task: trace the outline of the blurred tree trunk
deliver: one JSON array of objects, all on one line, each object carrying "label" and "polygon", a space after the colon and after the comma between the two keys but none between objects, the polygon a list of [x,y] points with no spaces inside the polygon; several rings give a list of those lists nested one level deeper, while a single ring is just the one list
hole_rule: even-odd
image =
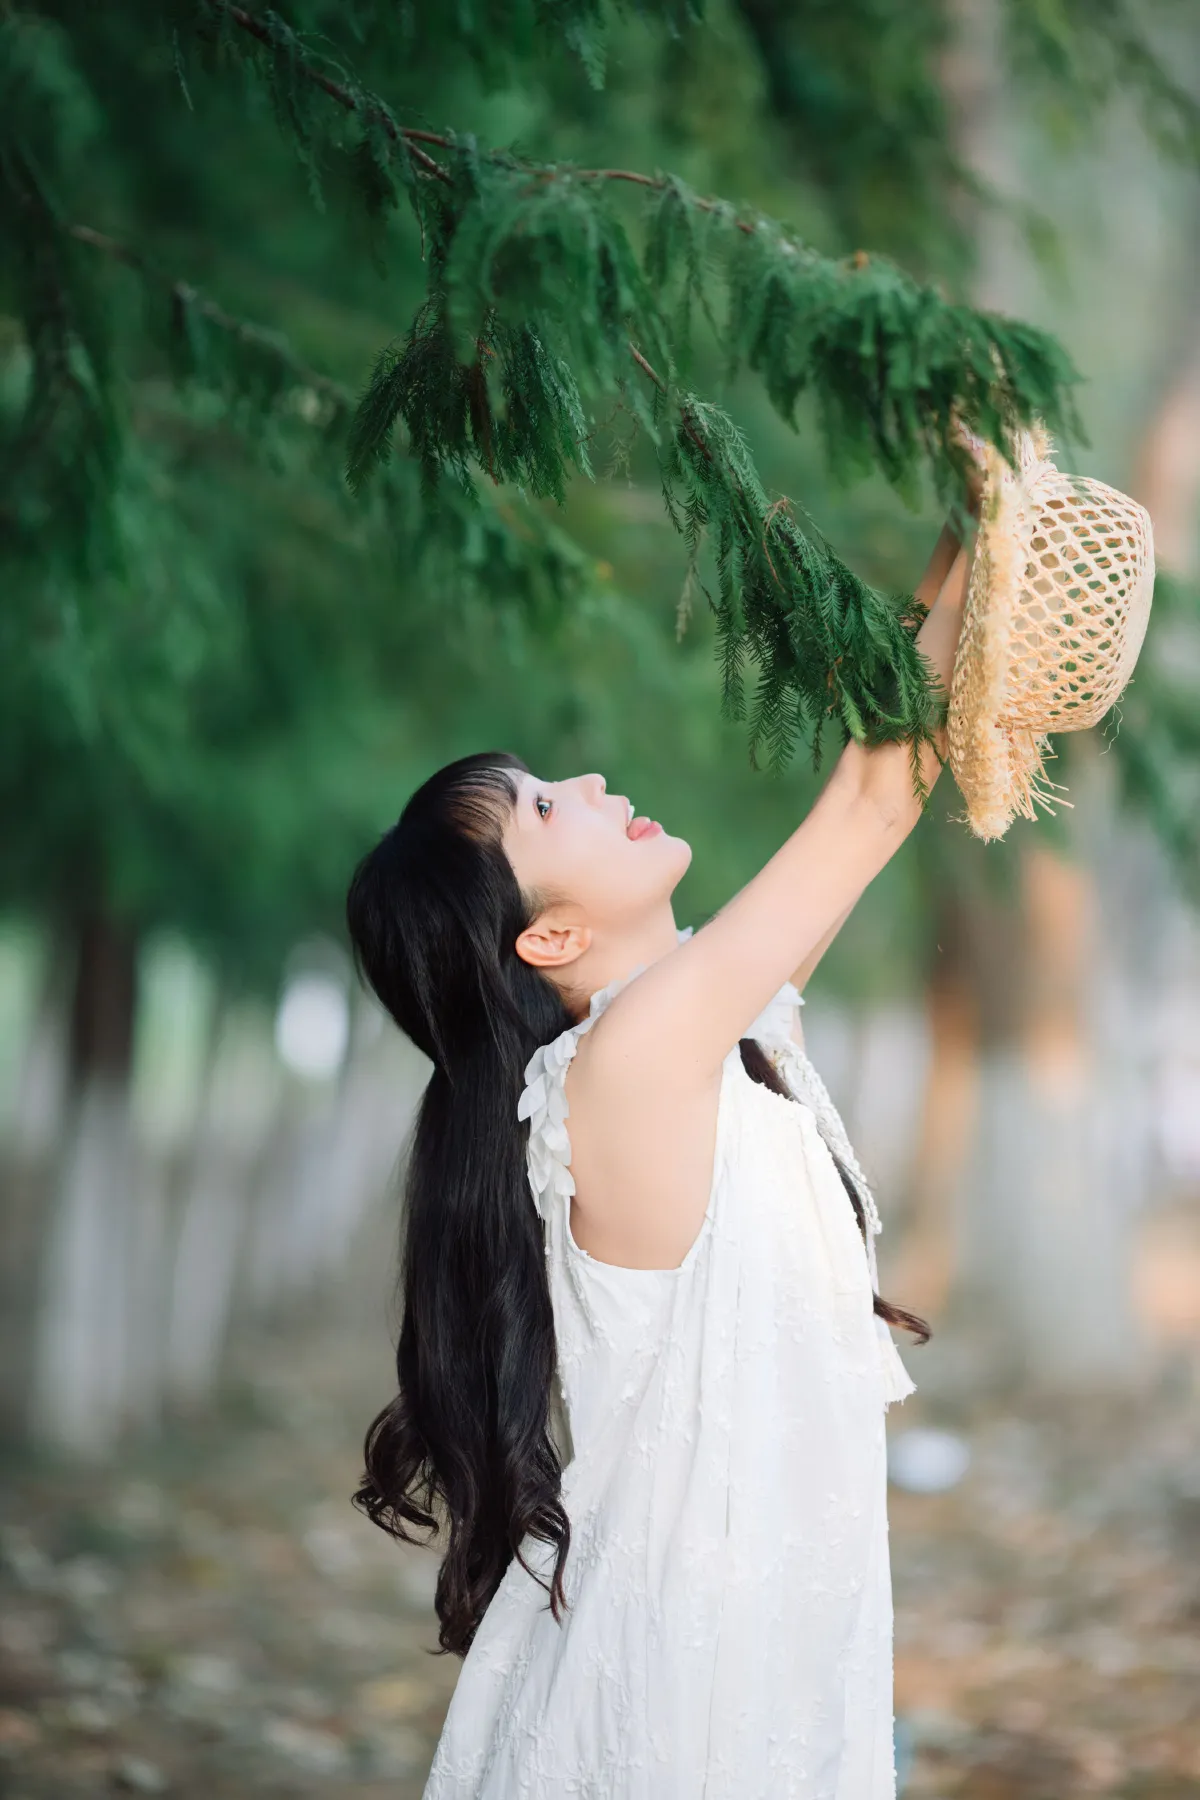
[{"label": "blurred tree trunk", "polygon": [[20,1063],[14,1110],[3,1147],[3,1162],[0,1168],[0,1426],[5,1434],[20,1435],[25,1427],[32,1377],[33,1341],[37,1294],[29,1272],[37,1267],[46,1216],[46,1164],[60,1137],[65,1095],[67,1021],[71,986],[63,941],[57,933],[44,927],[37,997],[25,1043],[17,1047]]},{"label": "blurred tree trunk", "polygon": [[950,887],[942,883],[934,889],[934,931],[936,947],[925,990],[929,1059],[909,1179],[904,1228],[897,1251],[886,1264],[887,1291],[916,1312],[937,1315],[944,1307],[955,1271],[956,1206],[975,1127],[978,1102],[979,1022],[962,901]]},{"label": "blurred tree trunk", "polygon": [[1130,488],[1152,515],[1157,561],[1179,579],[1194,580],[1200,563],[1200,328],[1194,298],[1200,273],[1200,212],[1194,206],[1189,212],[1189,230],[1178,235],[1171,296],[1161,328],[1156,396],[1143,429],[1134,464]]},{"label": "blurred tree trunk", "polygon": [[34,1435],[72,1453],[99,1455],[111,1448],[124,1422],[129,1379],[129,1322],[134,1162],[129,1103],[137,996],[137,942],[135,936],[99,909],[88,910],[74,920],[74,967],[67,1060],[67,1094],[55,1160],[33,1340],[30,1425]]},{"label": "blurred tree trunk", "polygon": [[307,1299],[340,1268],[367,1214],[387,1198],[392,1189],[407,1119],[427,1078],[427,1064],[398,1039],[380,1054],[378,1012],[357,983],[350,990],[351,1026],[348,1054],[329,1092],[313,1095],[294,1082],[282,1109],[258,1200],[246,1258],[250,1299],[259,1313]]},{"label": "blurred tree trunk", "polygon": [[1189,313],[1187,335],[1174,337],[1172,362],[1162,381],[1159,398],[1141,439],[1131,484],[1132,491],[1150,513],[1154,528],[1156,554],[1160,564],[1178,578],[1194,579],[1198,566],[1200,498],[1200,334],[1194,314]]},{"label": "blurred tree trunk", "polygon": [[216,1387],[227,1337],[248,1202],[254,1146],[238,1128],[237,1081],[230,1070],[227,1031],[232,1012],[227,988],[221,987],[212,1013],[199,1102],[184,1176],[183,1195],[170,1284],[168,1316],[167,1382],[172,1400],[192,1408],[207,1403]]},{"label": "blurred tree trunk", "polygon": [[[982,1314],[999,1329],[997,1373],[1048,1387],[1122,1386],[1139,1375],[1138,1337],[1132,1306],[1132,1190],[1136,1188],[1137,1108],[1125,1105],[1122,1059],[1100,1053],[1089,989],[1099,975],[1098,956],[1111,954],[1099,941],[1095,873],[1025,832],[1017,850],[1019,890],[1015,907],[972,905],[976,991],[980,1022],[979,1112],[962,1225],[958,1299],[960,1314]],[[1104,804],[1095,784],[1088,795],[1074,782],[1079,806]]]},{"label": "blurred tree trunk", "polygon": [[[939,942],[950,950],[948,967],[929,987],[935,1057],[977,1057],[975,1080],[943,1070],[930,1087],[920,1182],[927,1232],[944,1219],[952,1168],[938,1167],[938,1145],[954,1144],[954,1121],[939,1116],[975,1090],[975,1127],[963,1177],[949,1316],[987,1340],[989,1373],[995,1378],[1065,1388],[1122,1385],[1138,1372],[1131,1280],[1132,1212],[1117,1173],[1128,1168],[1128,1144],[1122,1143],[1119,1063],[1099,1053],[1090,987],[1098,955],[1113,956],[1113,946],[1099,942],[1095,868],[1066,854],[1040,829],[1017,824],[1004,847],[987,852],[996,876],[1002,857],[1015,858],[1015,892],[951,879],[942,898]],[[1011,109],[1006,103],[1001,8],[997,0],[954,0],[958,36],[943,71],[964,159],[1001,195],[1018,195]],[[1018,306],[1027,258],[1012,222],[994,209],[981,209],[974,225],[978,246],[975,301],[1007,310]],[[1114,805],[1104,782],[1087,780],[1087,754],[1074,758],[1070,841],[1077,855],[1086,849],[1076,824],[1091,809]]]}]

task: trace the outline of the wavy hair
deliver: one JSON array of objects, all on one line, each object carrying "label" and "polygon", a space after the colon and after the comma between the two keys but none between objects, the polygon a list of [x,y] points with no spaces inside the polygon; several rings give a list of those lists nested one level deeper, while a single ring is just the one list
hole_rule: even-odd
[{"label": "wavy hair", "polygon": [[[412,795],[399,819],[358,863],[348,889],[346,916],[356,967],[398,1026],[434,1064],[414,1126],[405,1179],[399,1283],[401,1322],[396,1357],[398,1395],[371,1421],[364,1443],[364,1472],[352,1503],[397,1539],[415,1542],[446,1533],[435,1598],[441,1650],[464,1656],[513,1557],[547,1588],[553,1617],[561,1619],[571,1526],[561,1500],[562,1467],[550,1419],[556,1348],[542,1229],[526,1174],[527,1128],[516,1119],[526,1065],[534,1052],[575,1022],[558,987],[516,955],[515,940],[537,915],[538,897],[523,894],[500,842],[525,764],[499,751],[467,757],[442,768]],[[751,1077],[794,1099],[758,1044],[742,1040],[742,1061]],[[530,1570],[521,1549],[526,1536],[555,1547],[550,1582]],[[875,1297],[874,1310],[890,1322],[930,1336],[924,1321]],[[863,1209],[848,1172],[835,1160],[865,1237]]]}]

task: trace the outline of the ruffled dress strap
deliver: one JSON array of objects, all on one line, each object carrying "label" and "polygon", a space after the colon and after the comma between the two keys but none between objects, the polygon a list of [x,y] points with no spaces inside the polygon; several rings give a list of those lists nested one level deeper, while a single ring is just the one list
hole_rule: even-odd
[{"label": "ruffled dress strap", "polygon": [[535,1052],[525,1068],[525,1086],[518,1102],[517,1120],[528,1121],[527,1170],[535,1205],[543,1222],[550,1223],[575,1193],[575,1182],[570,1169],[571,1149],[566,1122],[570,1112],[565,1093],[565,1077],[583,1036],[590,1030],[617,992],[642,971],[643,964],[628,977],[614,981],[591,996],[588,1015]]},{"label": "ruffled dress strap", "polygon": [[527,1171],[535,1205],[544,1223],[551,1219],[557,1201],[569,1201],[576,1188],[569,1166],[571,1153],[566,1123],[569,1110],[565,1094],[565,1074],[578,1049],[579,1039],[592,1021],[588,1020],[563,1032],[559,1037],[537,1051],[525,1069],[526,1085],[518,1102],[517,1120],[528,1121]]}]

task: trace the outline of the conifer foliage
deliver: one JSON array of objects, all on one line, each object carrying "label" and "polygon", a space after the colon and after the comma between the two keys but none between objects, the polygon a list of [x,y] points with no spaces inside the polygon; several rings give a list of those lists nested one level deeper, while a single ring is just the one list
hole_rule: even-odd
[{"label": "conifer foliage", "polygon": [[[701,593],[716,615],[727,711],[748,721],[752,754],[780,766],[800,739],[820,758],[824,730],[871,741],[912,738],[915,750],[943,713],[913,639],[921,612],[911,596],[882,593],[856,576],[794,500],[767,492],[745,438],[725,409],[694,389],[698,363],[716,352],[725,376],[757,379],[776,413],[793,424],[803,403],[814,407],[831,465],[850,475],[876,470],[909,495],[928,477],[952,506],[960,490],[955,420],[992,440],[1039,414],[1056,434],[1074,434],[1071,363],[1051,337],[1017,321],[965,307],[876,254],[822,255],[777,221],[703,194],[663,172],[545,163],[403,118],[340,52],[336,12],[298,0],[290,17],[214,0],[170,0],[161,20],[180,100],[202,117],[210,82],[241,78],[268,96],[321,205],[330,170],[349,175],[360,206],[384,238],[390,214],[407,207],[419,231],[425,298],[382,350],[359,399],[300,360],[286,344],[152,263],[153,247],[126,244],[71,211],[96,185],[79,125],[91,101],[66,104],[73,77],[68,33],[32,12],[9,12],[0,28],[0,222],[15,254],[14,298],[30,350],[27,388],[4,445],[13,540],[31,551],[58,509],[71,517],[61,542],[94,557],[120,476],[121,389],[89,260],[118,260],[146,281],[148,328],[159,332],[178,380],[219,392],[243,422],[303,421],[324,454],[339,452],[351,491],[377,504],[413,504],[407,480],[396,481],[396,452],[419,469],[423,530],[464,551],[477,516],[493,537],[513,515],[493,497],[512,493],[523,512],[504,562],[538,566],[527,586],[568,605],[586,576],[538,502],[561,501],[572,477],[591,478],[596,419],[618,405],[656,450],[666,510],[688,546],[688,595]],[[606,10],[599,0],[491,0],[473,29],[455,14],[464,47],[486,61],[499,45],[557,29],[601,84]],[[357,12],[365,68],[374,42],[425,28],[416,15]],[[671,29],[686,29],[688,11],[660,9]]]}]

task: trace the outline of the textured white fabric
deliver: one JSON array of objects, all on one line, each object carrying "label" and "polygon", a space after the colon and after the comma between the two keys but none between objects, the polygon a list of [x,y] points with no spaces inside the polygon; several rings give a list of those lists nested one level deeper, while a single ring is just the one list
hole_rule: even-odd
[{"label": "textured white fabric", "polygon": [[[570,1235],[571,1172],[563,1078],[579,1043],[622,983],[595,995],[588,1016],[531,1059],[519,1116],[530,1121],[529,1177],[544,1225],[561,1383],[575,1453],[563,1472],[563,1499],[572,1527],[563,1624],[552,1619],[546,1593],[514,1559],[465,1659],[423,1798],[430,1800],[894,1800],[891,1589],[886,1510],[885,1405],[915,1390],[883,1322],[872,1314],[873,1266],[821,1129],[850,1151],[835,1108],[790,1032],[798,994],[785,987],[752,1029],[802,1097],[799,1105],[750,1080],[735,1045],[722,1071],[711,1195],[699,1234],[677,1270],[630,1270],[595,1261]],[[547,1580],[554,1561],[549,1547],[526,1538],[522,1554]]]}]

